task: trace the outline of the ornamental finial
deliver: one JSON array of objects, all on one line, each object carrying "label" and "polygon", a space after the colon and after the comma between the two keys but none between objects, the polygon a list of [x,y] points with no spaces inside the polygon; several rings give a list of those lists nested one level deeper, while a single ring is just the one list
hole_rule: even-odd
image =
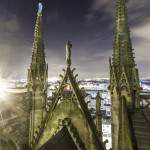
[{"label": "ornamental finial", "polygon": [[66,48],[66,62],[68,67],[72,66],[71,65],[71,51],[72,45],[70,41],[67,41]]},{"label": "ornamental finial", "polygon": [[39,2],[38,5],[38,13],[41,14],[43,9],[43,6],[41,2]]}]

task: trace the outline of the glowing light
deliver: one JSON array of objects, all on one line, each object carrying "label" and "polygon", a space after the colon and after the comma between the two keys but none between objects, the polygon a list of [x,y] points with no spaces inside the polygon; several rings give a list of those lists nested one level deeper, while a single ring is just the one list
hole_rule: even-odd
[{"label": "glowing light", "polygon": [[39,3],[38,6],[38,13],[42,13],[43,6],[42,3]]},{"label": "glowing light", "polygon": [[6,80],[0,79],[0,101],[5,100],[7,94],[8,84]]}]

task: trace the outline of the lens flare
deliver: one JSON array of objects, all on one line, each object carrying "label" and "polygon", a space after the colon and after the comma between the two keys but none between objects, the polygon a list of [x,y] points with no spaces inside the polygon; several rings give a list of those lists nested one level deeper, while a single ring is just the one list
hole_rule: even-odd
[{"label": "lens flare", "polygon": [[6,80],[2,79],[0,79],[0,101],[5,100],[5,99],[7,95],[8,84]]}]

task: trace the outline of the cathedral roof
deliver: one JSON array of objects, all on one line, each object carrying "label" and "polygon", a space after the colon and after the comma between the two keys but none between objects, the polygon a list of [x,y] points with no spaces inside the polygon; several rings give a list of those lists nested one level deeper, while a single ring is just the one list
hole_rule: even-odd
[{"label": "cathedral roof", "polygon": [[133,115],[132,113],[132,123],[131,123],[133,131],[133,137],[135,144],[136,148],[139,150],[149,150],[150,148],[150,109],[148,108],[144,109],[137,109]]},{"label": "cathedral roof", "polygon": [[71,122],[72,121],[68,118],[64,118],[66,119],[60,121],[59,123],[61,127],[60,128],[56,133],[56,134],[53,135],[52,138],[49,139],[40,149],[40,150],[44,150],[48,148],[52,150],[59,150],[57,149],[66,150],[78,150],[79,147],[80,149],[81,150],[86,150],[85,145],[81,139],[76,128],[75,128]]},{"label": "cathedral roof", "polygon": [[52,150],[60,150],[58,149],[65,150],[77,150],[77,148],[68,131],[65,127],[63,128],[54,136],[39,149],[42,150],[48,149]]}]

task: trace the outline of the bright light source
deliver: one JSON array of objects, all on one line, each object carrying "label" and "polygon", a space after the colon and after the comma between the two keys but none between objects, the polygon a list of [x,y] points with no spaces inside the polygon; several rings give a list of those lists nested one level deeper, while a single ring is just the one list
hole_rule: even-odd
[{"label": "bright light source", "polygon": [[8,84],[6,80],[2,79],[0,79],[0,101],[3,100],[5,100],[7,94]]}]

